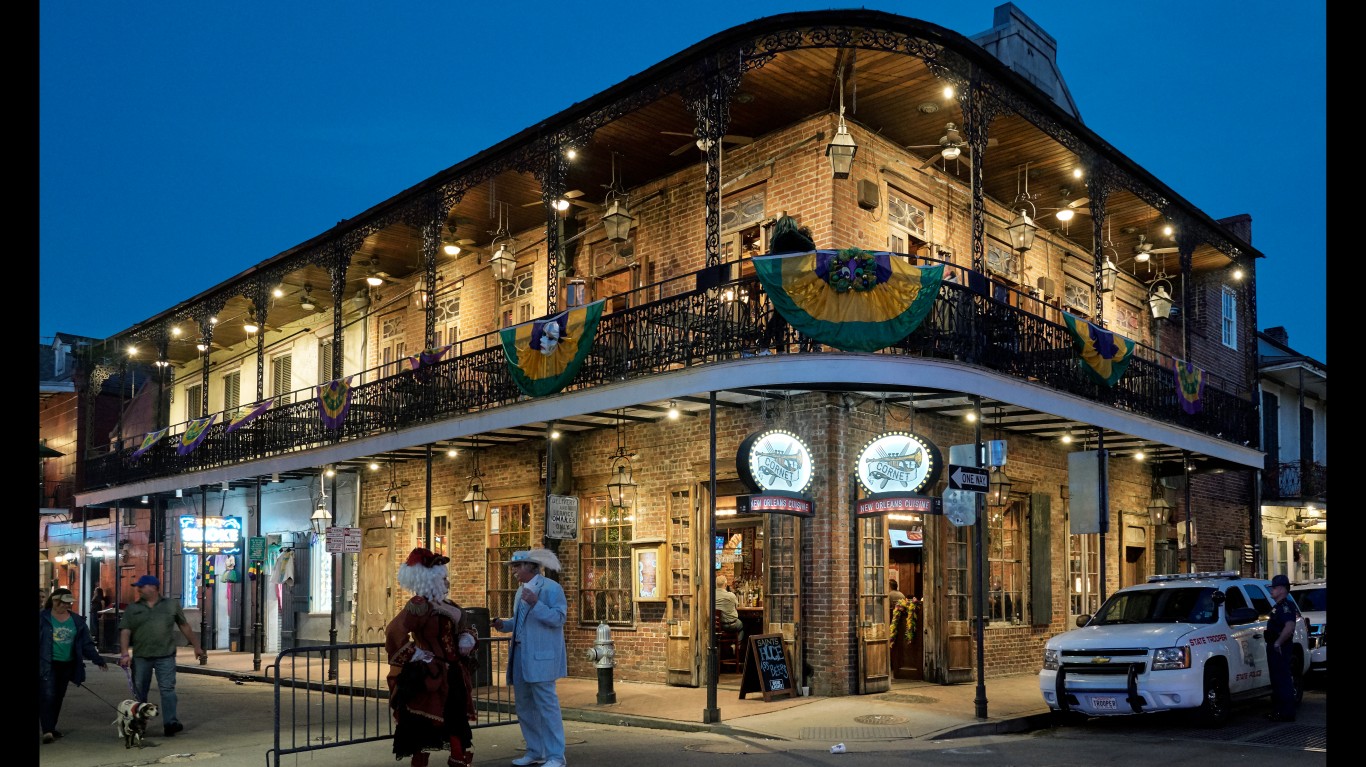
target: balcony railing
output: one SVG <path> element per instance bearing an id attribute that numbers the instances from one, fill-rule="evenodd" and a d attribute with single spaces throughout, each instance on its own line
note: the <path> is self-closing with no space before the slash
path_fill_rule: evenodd
<path id="1" fill-rule="evenodd" d="M 1268 501 L 1281 500 L 1326 500 L 1327 467 L 1311 460 L 1302 460 L 1275 464 L 1263 474 L 1263 499 Z"/>
<path id="2" fill-rule="evenodd" d="M 319 417 L 314 386 L 294 391 L 287 404 L 277 404 L 246 427 L 227 434 L 222 416 L 211 428 L 202 443 L 188 455 L 179 456 L 169 436 L 134 461 L 129 446 L 88 461 L 87 490 L 248 462 L 306 448 L 364 438 L 399 428 L 449 419 L 475 411 L 513 404 L 523 396 L 509 375 L 497 332 L 464 340 L 441 361 L 416 371 L 389 366 L 378 379 L 354 387 L 349 415 L 338 429 L 326 429 Z M 1114 387 L 1105 387 L 1081 373 L 1067 327 L 1051 318 L 1058 310 L 1026 295 L 1016 298 L 1028 311 L 945 281 L 932 312 L 915 332 L 877 354 L 931 357 L 981 366 L 1133 413 L 1176 424 L 1237 444 L 1248 444 L 1254 434 L 1253 407 L 1245 392 L 1212 375 L 1207 378 L 1204 410 L 1192 417 L 1181 412 L 1173 384 L 1172 359 L 1140 344 L 1127 371 Z M 779 318 L 755 277 L 727 281 L 706 289 L 696 288 L 698 273 L 641 288 L 613 299 L 614 310 L 602 317 L 590 354 L 568 390 L 578 390 L 660 374 L 692 365 L 731 360 L 766 350 L 776 354 L 819 354 L 823 347 L 800 335 Z"/>

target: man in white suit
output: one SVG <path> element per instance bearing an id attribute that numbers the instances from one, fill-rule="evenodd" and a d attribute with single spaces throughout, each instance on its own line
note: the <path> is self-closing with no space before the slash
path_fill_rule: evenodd
<path id="1" fill-rule="evenodd" d="M 565 740 L 561 710 L 556 689 L 556 680 L 567 675 L 567 661 L 563 630 L 567 614 L 567 603 L 563 589 L 557 582 L 543 575 L 542 569 L 560 570 L 560 563 L 554 552 L 543 548 L 515 552 L 508 564 L 520 585 L 514 597 L 515 613 L 512 618 L 494 618 L 491 625 L 499 631 L 512 634 L 506 681 L 513 687 L 520 728 L 527 746 L 527 753 L 511 762 L 516 767 L 543 764 L 547 767 L 564 767 Z"/>

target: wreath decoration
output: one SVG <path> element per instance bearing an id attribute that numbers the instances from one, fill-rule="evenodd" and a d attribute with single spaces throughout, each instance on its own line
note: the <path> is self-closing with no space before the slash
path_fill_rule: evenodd
<path id="1" fill-rule="evenodd" d="M 868 291 L 877 285 L 877 267 L 874 255 L 857 248 L 840 249 L 830 260 L 826 281 L 837 293 L 845 293 L 851 290 L 858 292 Z"/>
<path id="2" fill-rule="evenodd" d="M 917 622 L 918 603 L 908 599 L 903 599 L 893 606 L 891 621 L 891 629 L 893 637 L 896 638 L 898 622 L 902 624 L 902 637 L 908 643 L 914 640 Z"/>

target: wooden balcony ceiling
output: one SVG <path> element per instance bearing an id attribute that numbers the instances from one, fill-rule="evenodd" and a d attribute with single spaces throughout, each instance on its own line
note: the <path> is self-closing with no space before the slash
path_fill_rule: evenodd
<path id="1" fill-rule="evenodd" d="M 812 115 L 839 113 L 839 73 L 843 67 L 846 119 L 903 146 L 938 144 L 948 122 L 963 126 L 962 111 L 955 99 L 945 99 L 942 82 L 916 57 L 867 50 L 805 49 L 776 55 L 770 62 L 745 74 L 730 107 L 729 135 L 758 139 Z M 565 189 L 581 191 L 581 205 L 571 208 L 588 224 L 597 223 L 597 211 L 611 178 L 614 152 L 618 177 L 628 190 L 704 161 L 703 153 L 692 148 L 674 155 L 694 130 L 695 120 L 679 94 L 670 92 L 601 126 L 584 146 L 570 168 Z M 1087 194 L 1084 181 L 1071 177 L 1079 157 L 1021 117 L 1009 114 L 995 118 L 988 135 L 997 142 L 983 159 L 985 194 L 1006 204 L 1015 199 L 1025 177 L 1038 214 L 1038 223 L 1072 240 L 1079 254 L 1091 253 L 1092 218 L 1078 214 L 1064 231 L 1051 211 Z M 451 211 L 442 239 L 473 240 L 463 247 L 488 248 L 502 208 L 514 233 L 545 227 L 540 185 L 531 174 L 508 170 L 467 190 Z M 1179 271 L 1176 253 L 1156 256 L 1146 265 L 1132 259 L 1140 235 L 1160 249 L 1175 243 L 1160 233 L 1161 213 L 1128 191 L 1114 190 L 1108 198 L 1109 237 L 1121 267 L 1145 282 L 1155 278 L 1158 263 L 1170 274 Z M 388 280 L 379 293 L 396 290 L 392 284 L 422 271 L 421 233 L 416 227 L 398 222 L 368 237 L 350 263 L 344 295 L 348 300 L 364 292 L 367 271 L 382 272 Z M 271 326 L 315 316 L 320 327 L 331 325 L 331 279 L 324 269 L 309 265 L 287 274 L 266 319 Z M 241 295 L 228 299 L 215 332 L 216 346 L 233 346 L 247 339 L 241 325 L 251 306 Z M 742 144 L 724 142 L 723 181 L 769 158 L 744 154 Z M 1226 268 L 1229 258 L 1203 244 L 1194 252 L 1193 269 L 1197 272 Z M 968 163 L 939 160 L 934 167 L 965 190 L 971 183 Z M 467 158 L 457 156 L 453 165 L 413 189 L 428 189 L 459 179 L 455 165 Z M 195 359 L 194 338 L 173 343 L 172 356 L 178 363 Z M 855 178 L 877 178 L 878 168 L 856 162 Z M 350 220 L 357 221 L 400 200 L 401 193 Z M 310 285 L 316 310 L 300 308 L 305 285 Z M 572 106 L 566 113 L 603 106 L 585 93 L 588 103 Z M 823 153 L 830 136 L 811 141 L 809 151 Z M 915 150 L 923 161 L 934 150 Z M 968 202 L 958 195 L 953 202 L 962 207 Z"/>

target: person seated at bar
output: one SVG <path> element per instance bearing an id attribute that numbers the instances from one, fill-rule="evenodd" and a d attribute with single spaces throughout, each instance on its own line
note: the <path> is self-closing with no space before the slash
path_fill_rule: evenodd
<path id="1" fill-rule="evenodd" d="M 736 632 L 737 636 L 738 646 L 743 647 L 745 633 L 743 624 L 738 613 L 738 600 L 735 594 L 729 590 L 729 579 L 723 575 L 718 575 L 716 579 L 715 608 L 721 617 L 721 626 L 724 630 Z"/>

